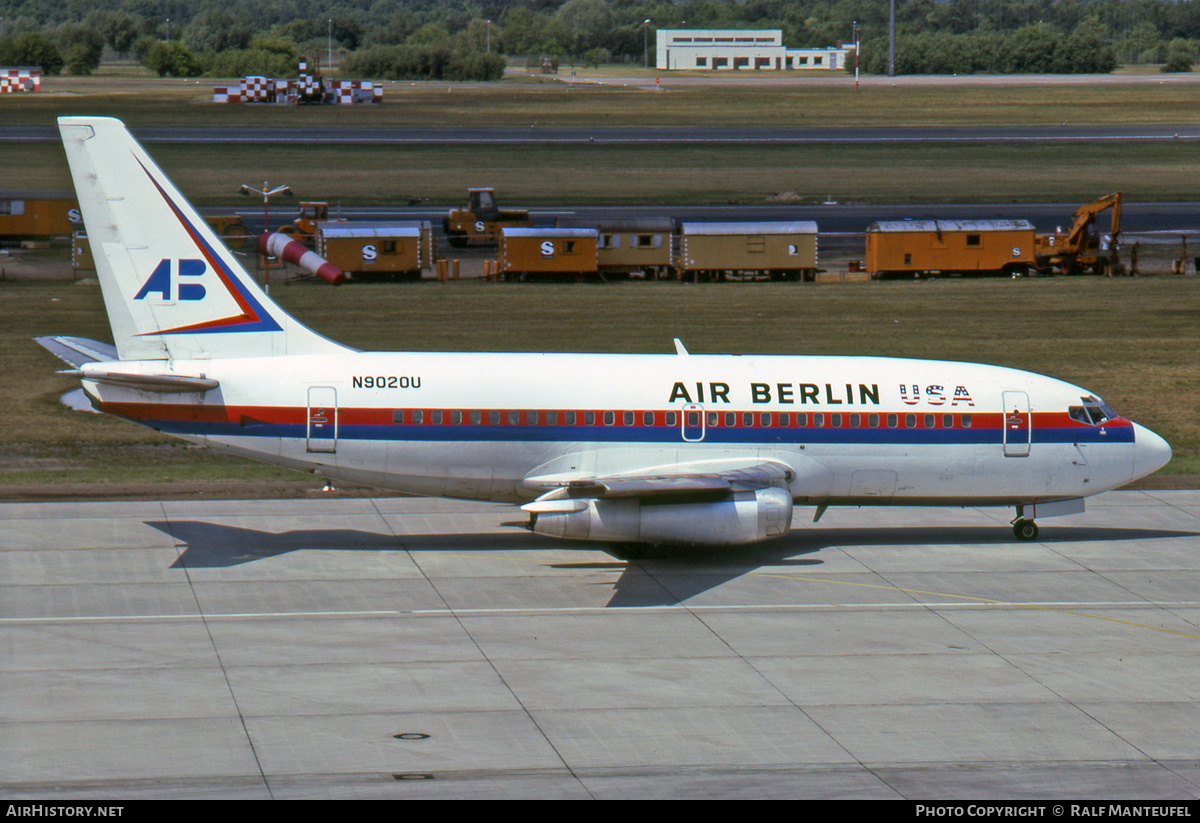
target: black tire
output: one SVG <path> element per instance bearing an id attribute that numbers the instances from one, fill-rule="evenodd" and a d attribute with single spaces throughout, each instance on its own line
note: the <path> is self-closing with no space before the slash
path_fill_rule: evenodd
<path id="1" fill-rule="evenodd" d="M 1032 541 L 1037 539 L 1039 531 L 1038 527 L 1034 521 L 1030 520 L 1020 519 L 1013 524 L 1013 531 L 1016 538 L 1023 541 Z"/>

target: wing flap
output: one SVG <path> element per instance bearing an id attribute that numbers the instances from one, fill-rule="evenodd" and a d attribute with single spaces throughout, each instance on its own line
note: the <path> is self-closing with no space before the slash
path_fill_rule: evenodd
<path id="1" fill-rule="evenodd" d="M 658 495 L 701 494 L 727 491 L 733 486 L 729 480 L 719 475 L 683 475 L 677 476 L 618 478 L 606 478 L 595 480 L 572 481 L 565 487 L 568 495 L 574 498 L 650 497 Z"/>

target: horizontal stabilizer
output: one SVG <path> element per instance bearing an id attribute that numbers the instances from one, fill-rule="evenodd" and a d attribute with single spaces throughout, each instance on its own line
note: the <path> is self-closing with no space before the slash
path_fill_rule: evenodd
<path id="1" fill-rule="evenodd" d="M 55 336 L 33 338 L 37 343 L 68 364 L 77 368 L 87 363 L 113 361 L 118 360 L 118 354 L 115 346 L 108 344 L 83 338 Z"/>
<path id="2" fill-rule="evenodd" d="M 76 369 L 62 371 L 58 373 L 77 378 L 144 391 L 163 393 L 178 393 L 205 392 L 219 387 L 219 381 L 211 378 L 175 375 L 123 373 Z"/>

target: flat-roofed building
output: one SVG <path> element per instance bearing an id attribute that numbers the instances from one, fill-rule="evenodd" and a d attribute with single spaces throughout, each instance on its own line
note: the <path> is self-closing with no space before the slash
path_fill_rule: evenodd
<path id="1" fill-rule="evenodd" d="M 784 47 L 781 29 L 763 30 L 677 30 L 661 29 L 656 32 L 656 68 L 660 70 L 691 70 L 710 71 L 733 70 L 770 70 L 775 71 L 829 69 L 844 70 L 849 56 L 854 52 L 851 46 L 791 49 Z"/>

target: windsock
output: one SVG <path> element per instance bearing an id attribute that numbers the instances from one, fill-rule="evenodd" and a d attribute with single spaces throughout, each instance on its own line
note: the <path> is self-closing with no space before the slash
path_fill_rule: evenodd
<path id="1" fill-rule="evenodd" d="M 320 277 L 335 286 L 345 282 L 347 275 L 301 243 L 282 233 L 265 233 L 260 236 L 258 246 L 261 253 L 275 256 L 285 261 L 301 267 Z"/>

